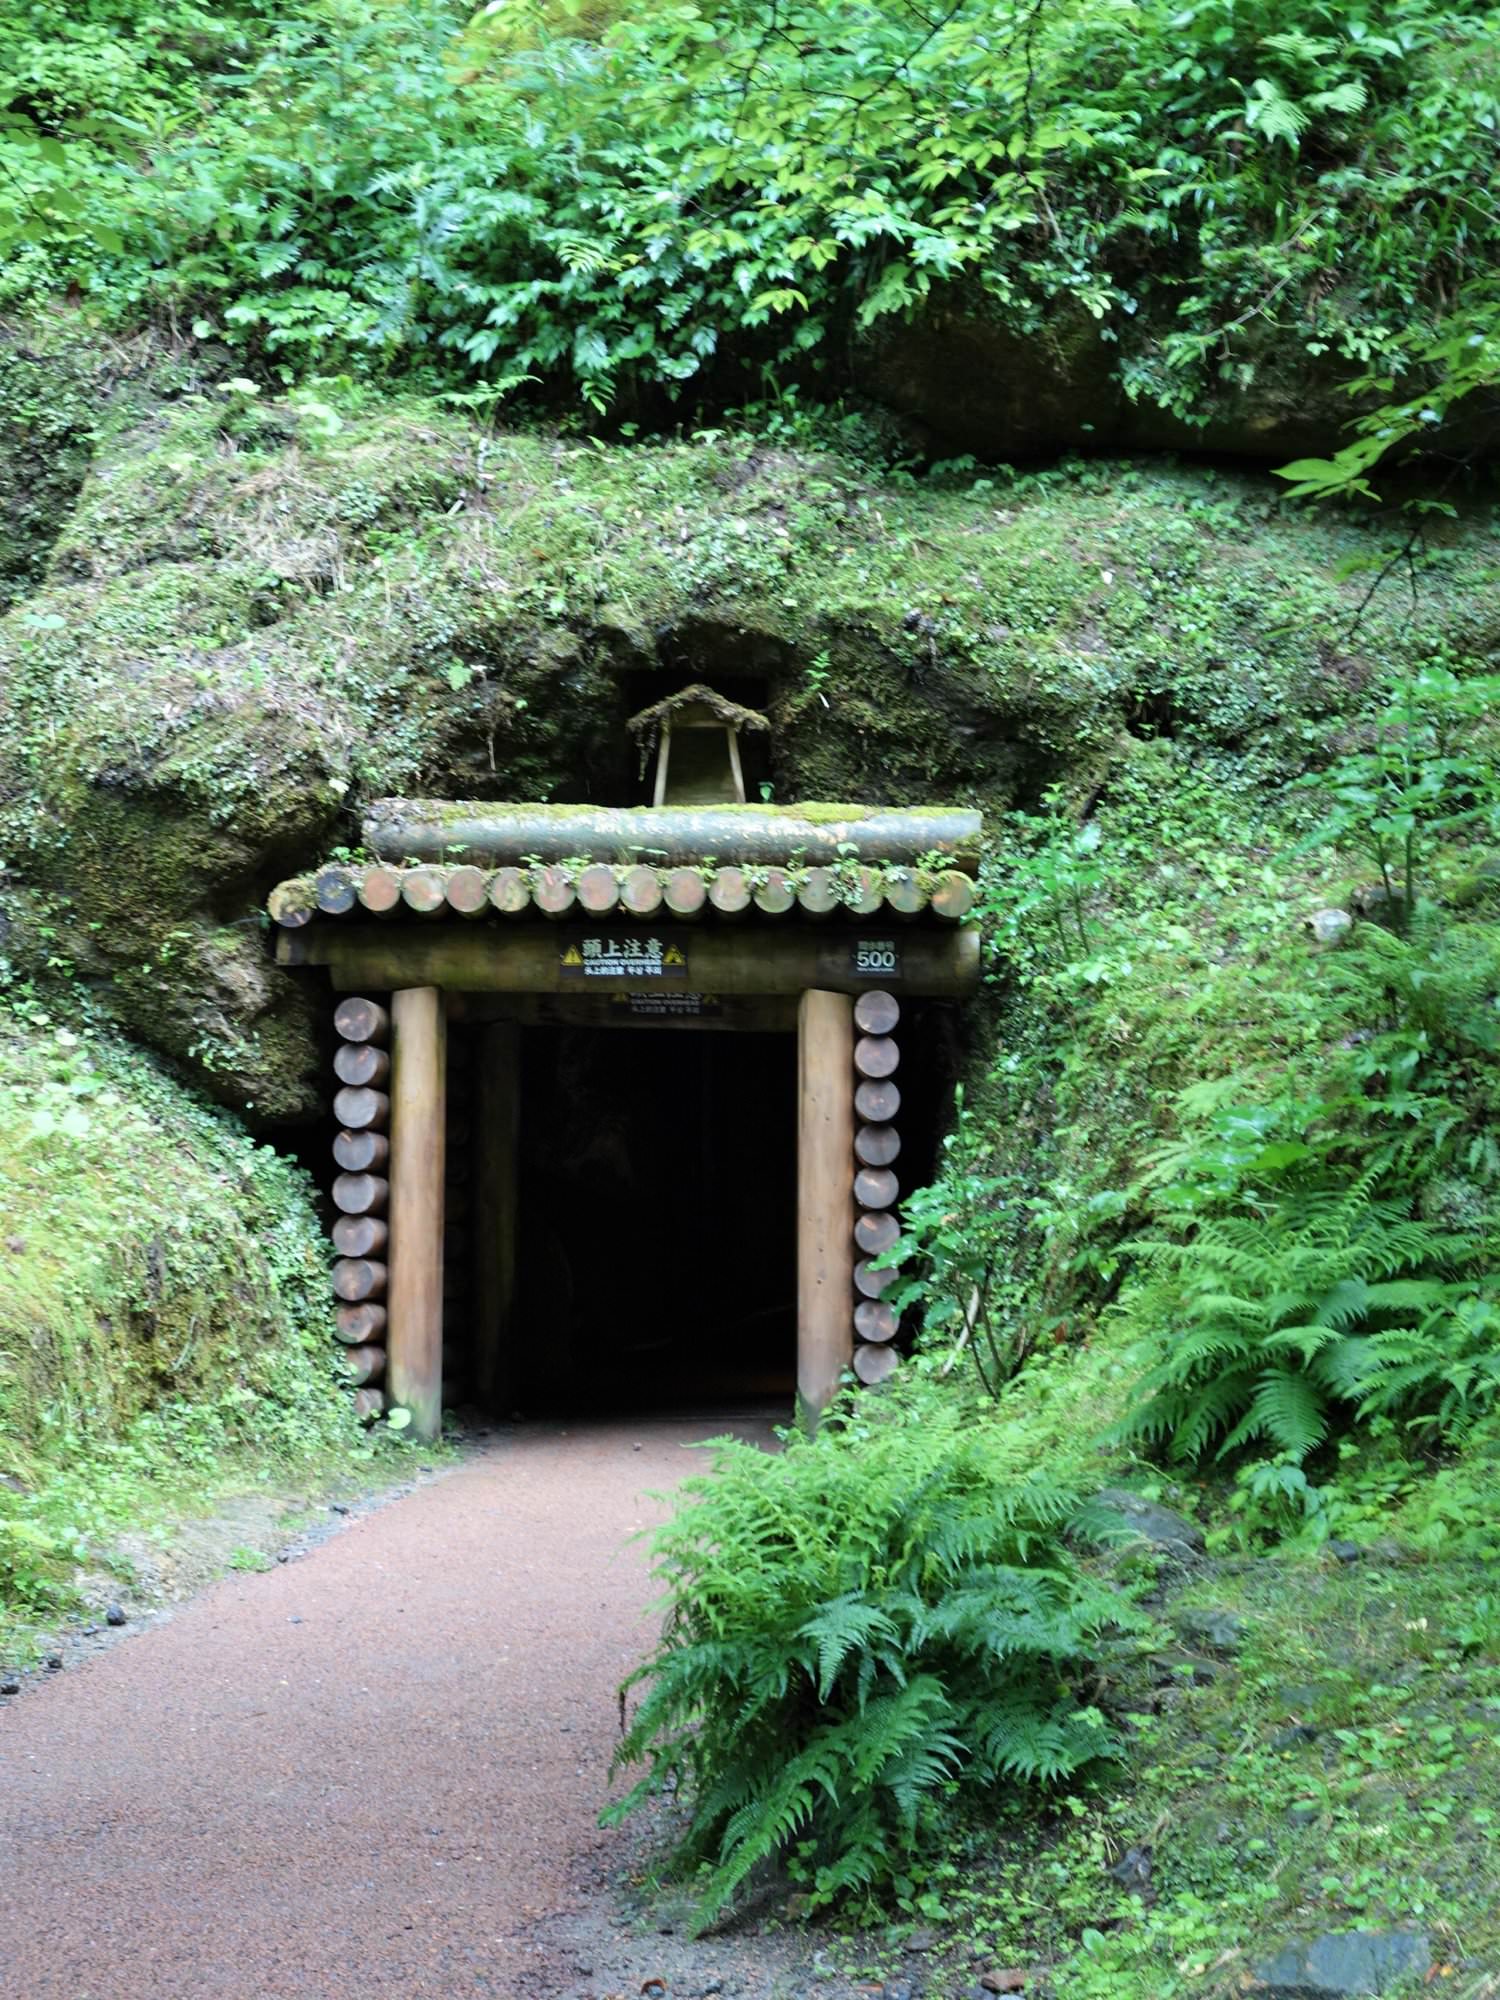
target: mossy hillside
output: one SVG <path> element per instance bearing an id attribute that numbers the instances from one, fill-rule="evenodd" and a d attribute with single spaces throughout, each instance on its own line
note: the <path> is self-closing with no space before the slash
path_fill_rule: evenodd
<path id="1" fill-rule="evenodd" d="M 98 405 L 97 356 L 78 346 L 49 339 L 45 327 L 30 325 L 24 332 L 0 325 L 0 609 L 39 580 L 54 536 L 81 486 L 91 450 Z"/>
<path id="2" fill-rule="evenodd" d="M 1407 1019 L 1452 1101 L 1441 1146 L 1419 1165 L 1421 1212 L 1436 1217 L 1458 1202 L 1465 1228 L 1493 1204 L 1486 1135 L 1500 1111 L 1492 1056 L 1445 1033 L 1451 1023 L 1410 1013 L 1421 1001 L 1378 986 L 1352 968 L 1366 937 L 1386 937 L 1382 922 L 1355 915 L 1348 946 L 1320 944 L 1311 922 L 1320 910 L 1358 911 L 1374 877 L 1370 863 L 1310 841 L 1324 810 L 1317 797 L 1286 786 L 1249 786 L 1232 751 L 1158 739 L 1134 744 L 1116 762 L 1090 816 L 1092 881 L 1078 901 L 1038 894 L 1026 858 L 1036 851 L 1036 822 L 997 821 L 981 881 L 993 971 L 973 1037 L 966 1103 L 979 1152 L 971 1171 L 999 1178 L 979 1227 L 996 1231 L 1009 1275 L 997 1289 L 997 1322 L 1068 1353 L 1098 1338 L 1131 1271 L 1130 1239 L 1162 1226 L 1171 1211 L 1172 1160 L 1195 1152 L 1209 1160 L 1221 1119 L 1239 1115 L 1247 1130 L 1272 1107 L 1314 1102 L 1359 1087 L 1348 1076 L 1350 1055 Z M 1425 844 L 1421 885 L 1449 936 L 1448 952 L 1491 980 L 1500 964 L 1500 915 L 1493 848 L 1482 831 Z M 1469 746 L 1478 755 L 1500 756 L 1500 734 L 1492 721 Z M 1331 726 L 1337 739 L 1355 732 L 1343 716 Z"/>
<path id="3" fill-rule="evenodd" d="M 198 1480 L 240 1455 L 248 1465 L 350 1448 L 359 1437 L 348 1402 L 327 1362 L 325 1250 L 305 1175 L 171 1079 L 153 1058 L 120 1041 L 66 990 L 50 1003 L 15 992 L 0 1003 L 0 1482 L 0 1600 L 37 1610 L 65 1594 L 71 1563 L 87 1554 L 55 1505 L 57 1484 L 86 1464 L 97 1477 L 89 1503 L 101 1520 L 137 1480 L 191 1470 Z"/>
<path id="4" fill-rule="evenodd" d="M 0 611 L 37 584 L 44 573 L 54 543 L 70 513 L 97 449 L 114 433 L 137 424 L 164 399 L 203 390 L 233 357 L 220 347 L 166 343 L 147 333 L 106 335 L 83 313 L 54 300 L 46 310 L 0 319 Z"/>
<path id="5" fill-rule="evenodd" d="M 1484 518 L 1456 524 L 1416 611 L 1383 595 L 1342 644 L 1365 579 L 1330 580 L 1334 563 L 1379 549 L 1374 531 L 1284 512 L 1262 481 L 1131 464 L 1080 466 L 960 493 L 878 477 L 852 460 L 774 452 L 749 439 L 625 448 L 485 431 L 438 405 L 342 392 L 341 402 L 267 402 L 234 389 L 185 397 L 110 435 L 55 543 L 47 582 L 0 626 L 0 770 L 4 850 L 29 887 L 59 906 L 47 941 L 21 912 L 10 955 L 30 965 L 61 950 L 89 978 L 113 985 L 121 1016 L 233 1102 L 271 1120 L 310 1114 L 320 1091 L 303 993 L 270 967 L 256 912 L 267 886 L 354 839 L 362 803 L 389 792 L 619 802 L 634 778 L 623 722 L 640 702 L 626 676 L 644 670 L 763 681 L 773 719 L 776 795 L 907 804 L 1032 800 L 1049 779 L 1098 783 L 1134 736 L 1169 733 L 1243 785 L 1296 768 L 1377 672 L 1437 640 L 1486 645 L 1500 609 L 1493 539 Z"/>
<path id="6" fill-rule="evenodd" d="M 1164 1564 L 1163 1632 L 1154 1658 L 1102 1674 L 1098 1698 L 1127 1743 L 1124 1769 L 1073 1787 L 1044 1814 L 1003 1803 L 918 1884 L 952 1927 L 954 1991 L 981 1947 L 987 1964 L 1028 1967 L 1038 1988 L 1060 2000 L 1220 2000 L 1251 1990 L 1251 1973 L 1293 1942 L 1353 1930 L 1424 1933 L 1441 1990 L 1473 2000 L 1492 1994 L 1500 1897 L 1491 1831 L 1500 1801 L 1500 1641 L 1487 1562 L 1477 1557 L 1422 1558 L 1389 1541 L 1349 1559 L 1220 1555 L 1186 1573 Z M 1195 1611 L 1232 1638 L 1224 1651 L 1179 1637 Z M 1389 1989 L 1404 1995 L 1431 1989 L 1417 1978 Z"/>

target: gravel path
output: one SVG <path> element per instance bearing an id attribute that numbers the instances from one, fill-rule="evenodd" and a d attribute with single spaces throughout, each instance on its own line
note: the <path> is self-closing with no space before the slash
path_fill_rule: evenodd
<path id="1" fill-rule="evenodd" d="M 0 1990 L 18 2000 L 271 2000 L 271 1996 L 500 1995 L 509 2000 L 636 1994 L 656 1975 L 673 2000 L 699 1993 L 838 1996 L 849 1990 L 793 1941 L 738 1939 L 693 1944 L 632 1922 L 616 1892 L 631 1837 L 596 1828 L 617 1721 L 614 1687 L 652 1638 L 644 1554 L 626 1540 L 661 1511 L 643 1492 L 670 1485 L 702 1464 L 684 1445 L 726 1424 L 653 1421 L 518 1430 L 482 1446 L 456 1470 L 363 1517 L 300 1561 L 220 1581 L 177 1615 L 59 1675 L 0 1713 Z"/>

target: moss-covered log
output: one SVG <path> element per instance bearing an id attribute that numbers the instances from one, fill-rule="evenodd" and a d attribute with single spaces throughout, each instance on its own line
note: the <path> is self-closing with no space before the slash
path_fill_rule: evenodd
<path id="1" fill-rule="evenodd" d="M 850 804 L 612 809 L 580 806 L 497 805 L 427 800 L 383 800 L 363 819 L 363 840 L 387 861 L 461 861 L 491 866 L 514 864 L 532 856 L 551 864 L 584 857 L 600 862 L 642 858 L 671 867 L 700 863 L 707 857 L 754 865 L 827 865 L 848 858 L 911 863 L 938 853 L 973 872 L 979 858 L 983 824 L 979 813 L 940 807 L 881 811 Z"/>

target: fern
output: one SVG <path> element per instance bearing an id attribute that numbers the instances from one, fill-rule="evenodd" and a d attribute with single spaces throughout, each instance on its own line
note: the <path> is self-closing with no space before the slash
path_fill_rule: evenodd
<path id="1" fill-rule="evenodd" d="M 1321 1445 L 1338 1422 L 1377 1412 L 1431 1413 L 1444 1426 L 1496 1395 L 1496 1373 L 1474 1365 L 1493 1320 L 1469 1281 L 1454 1275 L 1473 1254 L 1472 1242 L 1413 1218 L 1398 1197 L 1376 1198 L 1363 1174 L 1344 1186 L 1330 1179 L 1288 1188 L 1262 1213 L 1204 1217 L 1184 1239 L 1146 1239 L 1137 1246 L 1142 1274 L 1124 1309 L 1157 1344 L 1161 1356 L 1140 1382 L 1136 1404 L 1113 1437 L 1166 1445 L 1179 1460 L 1226 1455 L 1254 1442 L 1298 1464 Z"/>
<path id="2" fill-rule="evenodd" d="M 1109 1729 L 1072 1691 L 1084 1666 L 1111 1635 L 1139 1621 L 1129 1605 L 1085 1576 L 1063 1538 L 1088 1529 L 1075 1498 L 1041 1481 L 1006 1478 L 994 1436 L 941 1403 L 913 1423 L 896 1412 L 826 1425 L 815 1442 L 792 1436 L 779 1459 L 730 1440 L 716 1445 L 713 1475 L 690 1482 L 676 1516 L 655 1540 L 658 1571 L 667 1587 L 665 1632 L 655 1653 L 625 1684 L 642 1695 L 615 1762 L 645 1769 L 609 1816 L 617 1818 L 674 1782 L 683 1785 L 691 1816 L 676 1853 L 679 1866 L 708 1862 L 700 1919 L 710 1922 L 765 1863 L 793 1865 L 817 1904 L 888 1881 L 920 1838 L 928 1806 L 951 1785 L 986 1788 L 1008 1778 L 1052 1784 L 1114 1749 Z"/>

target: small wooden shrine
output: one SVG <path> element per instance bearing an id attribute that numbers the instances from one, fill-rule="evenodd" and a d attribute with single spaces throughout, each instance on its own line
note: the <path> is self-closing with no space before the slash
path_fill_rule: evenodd
<path id="1" fill-rule="evenodd" d="M 519 1122 L 526 1030 L 537 1025 L 779 1031 L 797 1036 L 797 1386 L 810 1418 L 828 1403 L 846 1366 L 875 1383 L 896 1367 L 897 1318 L 883 1299 L 892 1277 L 869 1266 L 896 1239 L 900 1029 L 905 998 L 962 999 L 977 987 L 981 956 L 972 914 L 982 821 L 976 812 L 745 804 L 737 735 L 765 721 L 697 684 L 635 718 L 631 728 L 655 742 L 657 805 L 636 808 L 384 800 L 371 808 L 363 828 L 367 865 L 336 864 L 278 886 L 268 898 L 281 965 L 323 969 L 334 991 L 335 1321 L 365 1413 L 404 1405 L 419 1436 L 437 1436 L 443 1399 L 446 1035 L 450 1019 L 475 1027 L 483 1050 L 471 1091 L 475 1302 L 469 1314 L 480 1394 L 502 1378 L 507 1343 L 527 1336 L 513 1325 Z"/>

